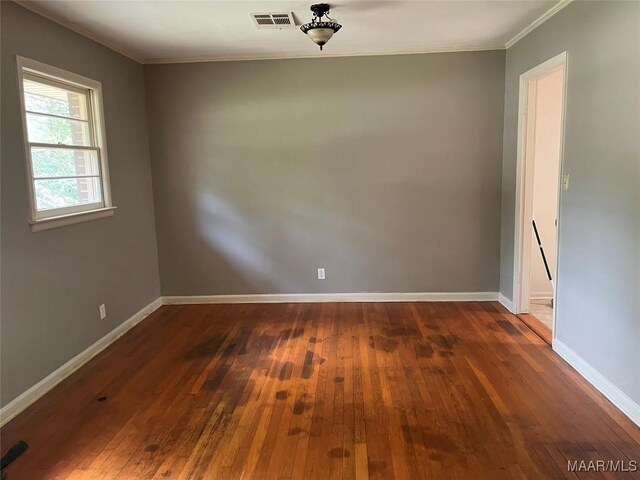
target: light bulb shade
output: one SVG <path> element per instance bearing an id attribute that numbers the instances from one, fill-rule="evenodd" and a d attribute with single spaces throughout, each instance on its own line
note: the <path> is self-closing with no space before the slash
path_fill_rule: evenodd
<path id="1" fill-rule="evenodd" d="M 322 48 L 342 26 L 336 22 L 317 22 L 317 21 L 301 25 L 301 31 L 307 34 L 309 38 Z"/>
<path id="2" fill-rule="evenodd" d="M 333 29 L 327 28 L 315 28 L 308 31 L 307 34 L 310 39 L 318 45 L 322 47 L 324 45 L 330 40 L 334 33 Z"/>

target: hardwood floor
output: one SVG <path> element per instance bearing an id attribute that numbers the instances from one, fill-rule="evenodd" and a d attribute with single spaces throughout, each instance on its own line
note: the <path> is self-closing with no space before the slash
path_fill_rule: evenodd
<path id="1" fill-rule="evenodd" d="M 7 469 L 8 479 L 257 479 L 474 479 L 617 478 L 612 474 L 567 472 L 567 460 L 640 461 L 640 430 L 565 363 L 541 339 L 497 303 L 356 303 L 165 306 L 2 429 L 2 452 L 20 438 L 28 442 L 31 448 Z M 626 473 L 618 478 L 640 478 L 640 473 Z"/>

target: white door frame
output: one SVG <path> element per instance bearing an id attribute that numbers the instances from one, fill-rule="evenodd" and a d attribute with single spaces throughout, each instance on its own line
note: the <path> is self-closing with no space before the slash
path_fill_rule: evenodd
<path id="1" fill-rule="evenodd" d="M 531 241 L 530 228 L 532 215 L 533 191 L 533 162 L 527 162 L 527 151 L 531 146 L 531 142 L 527 141 L 531 131 L 527 126 L 529 97 L 533 93 L 530 89 L 531 81 L 541 77 L 560 67 L 564 68 L 563 89 L 563 103 L 561 121 L 560 160 L 560 172 L 558 186 L 558 204 L 556 217 L 558 221 L 556 239 L 556 262 L 553 274 L 554 280 L 554 288 L 553 295 L 554 301 L 552 339 L 556 338 L 556 321 L 558 282 L 557 274 L 560 253 L 559 246 L 560 230 L 561 226 L 560 217 L 560 211 L 563 177 L 566 97 L 567 81 L 567 52 L 562 53 L 520 75 L 519 92 L 517 153 L 515 205 L 514 265 L 513 280 L 513 302 L 515 313 L 525 313 L 525 299 L 529 292 L 529 280 Z"/>

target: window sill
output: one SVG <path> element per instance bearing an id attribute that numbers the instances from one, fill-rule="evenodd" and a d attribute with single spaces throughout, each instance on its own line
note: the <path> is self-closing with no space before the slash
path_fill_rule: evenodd
<path id="1" fill-rule="evenodd" d="M 34 221 L 30 221 L 32 233 L 61 227 L 65 226 L 94 220 L 107 217 L 114 215 L 116 207 L 106 207 L 99 209 L 75 213 L 42 219 Z"/>

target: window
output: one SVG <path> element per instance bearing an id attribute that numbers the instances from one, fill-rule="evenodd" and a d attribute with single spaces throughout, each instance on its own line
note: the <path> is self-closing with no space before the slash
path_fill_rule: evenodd
<path id="1" fill-rule="evenodd" d="M 111 204 L 100 83 L 32 60 L 18 57 L 18 72 L 23 114 L 27 173 L 29 185 L 32 229 L 36 231 L 112 215 L 114 209 Z"/>

